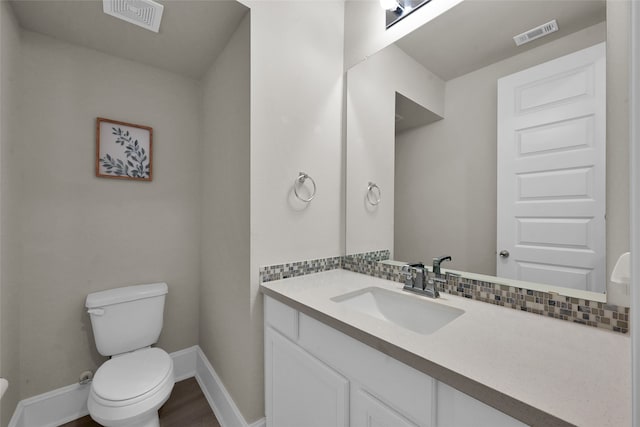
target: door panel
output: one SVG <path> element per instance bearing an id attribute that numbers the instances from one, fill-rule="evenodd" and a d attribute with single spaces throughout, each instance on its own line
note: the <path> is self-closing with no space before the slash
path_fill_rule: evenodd
<path id="1" fill-rule="evenodd" d="M 519 156 L 547 154 L 547 153 L 593 147 L 593 116 L 587 116 L 585 117 L 578 117 L 562 121 L 558 121 L 543 125 L 517 131 L 516 135 L 519 146 Z"/>
<path id="2" fill-rule="evenodd" d="M 549 77 L 543 78 L 536 77 L 529 83 L 522 84 L 516 88 L 516 113 L 525 113 L 535 109 L 548 108 L 557 104 L 570 102 L 580 97 L 589 97 L 593 92 L 593 68 L 587 63 L 586 65 L 576 70 L 562 71 L 563 67 L 553 70 Z M 568 67 L 572 67 L 570 63 Z M 527 72 L 532 69 L 524 71 Z"/>

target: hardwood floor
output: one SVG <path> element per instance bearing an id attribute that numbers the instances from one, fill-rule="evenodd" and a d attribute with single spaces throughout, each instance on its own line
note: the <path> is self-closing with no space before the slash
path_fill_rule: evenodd
<path id="1" fill-rule="evenodd" d="M 194 377 L 189 379 L 176 383 L 169 399 L 159 410 L 160 422 L 160 427 L 221 427 L 211 409 Z M 87 416 L 80 419 L 64 424 L 59 427 L 92 427 L 101 426 Z"/>

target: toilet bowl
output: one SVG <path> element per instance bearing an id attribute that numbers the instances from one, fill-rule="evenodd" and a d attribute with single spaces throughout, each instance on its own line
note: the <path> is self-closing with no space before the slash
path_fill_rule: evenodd
<path id="1" fill-rule="evenodd" d="M 88 407 L 91 417 L 100 424 L 107 427 L 125 426 L 130 427 L 159 427 L 158 410 L 170 396 L 175 381 L 172 360 L 168 354 L 159 348 L 149 348 L 113 358 L 101 366 L 96 373 L 92 382 L 88 402 Z"/>
<path id="2" fill-rule="evenodd" d="M 163 349 L 150 347 L 158 340 L 162 328 L 164 303 L 168 288 L 165 283 L 156 283 L 115 289 L 89 294 L 86 301 L 98 352 L 111 358 L 98 368 L 92 382 L 87 404 L 91 418 L 105 427 L 159 427 L 158 409 L 166 402 L 170 395 L 175 381 L 173 363 L 171 358 Z"/>

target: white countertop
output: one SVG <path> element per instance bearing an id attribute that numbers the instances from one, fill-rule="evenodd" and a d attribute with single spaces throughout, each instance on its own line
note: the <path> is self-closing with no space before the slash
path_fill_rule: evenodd
<path id="1" fill-rule="evenodd" d="M 471 300 L 443 293 L 435 302 L 464 310 L 464 314 L 430 335 L 422 335 L 342 306 L 330 299 L 343 294 L 374 286 L 390 289 L 417 299 L 426 298 L 402 291 L 402 284 L 344 270 L 332 270 L 325 272 L 261 284 L 264 293 L 330 325 L 382 351 L 388 346 L 390 355 L 444 382 L 450 377 L 452 386 L 529 424 L 536 424 L 535 420 L 547 415 L 577 426 L 620 427 L 631 425 L 631 383 L 630 338 L 626 335 Z M 487 387 L 478 389 L 477 383 Z"/>

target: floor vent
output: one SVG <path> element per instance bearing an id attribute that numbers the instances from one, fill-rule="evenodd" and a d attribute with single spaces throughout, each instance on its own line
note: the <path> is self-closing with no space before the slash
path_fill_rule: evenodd
<path id="1" fill-rule="evenodd" d="M 151 0 L 103 0 L 103 11 L 107 14 L 141 27 L 157 33 L 159 29 L 164 6 Z"/>
<path id="2" fill-rule="evenodd" d="M 513 37 L 514 40 L 517 46 L 519 46 L 539 38 L 545 36 L 558 30 L 558 26 L 556 20 L 554 20 L 527 31 L 518 35 Z"/>

